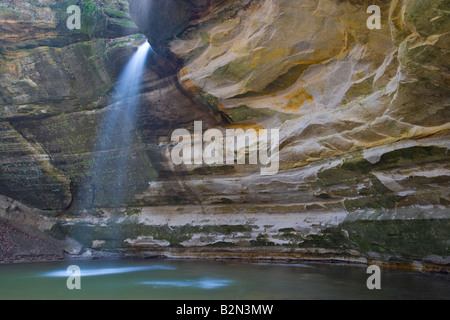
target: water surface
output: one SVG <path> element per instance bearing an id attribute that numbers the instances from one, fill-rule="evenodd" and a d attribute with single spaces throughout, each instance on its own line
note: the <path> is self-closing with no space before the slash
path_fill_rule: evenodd
<path id="1" fill-rule="evenodd" d="M 274 264 L 257 264 L 226 262 L 163 260 L 100 260 L 8 265 L 0 265 L 0 299 L 165 299 L 169 300 L 226 299 L 252 300 L 257 299 L 269 300 L 308 299 L 450 299 L 450 275 L 418 273 L 382 270 L 381 279 L 382 290 L 370 291 L 366 286 L 367 275 L 366 268 L 355 266 L 303 264 L 290 265 Z M 81 268 L 81 290 L 69 290 L 66 285 L 68 275 L 67 267 L 75 264 Z"/>

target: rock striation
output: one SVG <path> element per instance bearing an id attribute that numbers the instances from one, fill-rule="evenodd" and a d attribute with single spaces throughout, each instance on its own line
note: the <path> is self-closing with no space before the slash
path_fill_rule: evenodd
<path id="1" fill-rule="evenodd" d="M 20 1 L 0 5 L 0 18 L 6 21 L 0 41 L 0 193 L 36 209 L 55 225 L 45 232 L 59 239 L 74 239 L 85 249 L 123 254 L 265 259 L 301 259 L 371 263 L 433 271 L 448 271 L 450 254 L 449 79 L 449 13 L 448 1 L 395 0 L 391 1 L 309 0 L 218 0 L 114 1 L 79 1 L 87 13 L 93 4 L 97 13 L 83 16 L 86 28 L 71 34 L 64 26 L 64 5 L 48 0 L 31 9 Z M 138 32 L 144 33 L 153 47 L 140 96 L 141 102 L 136 128 L 129 128 L 136 137 L 127 154 L 105 149 L 111 159 L 128 157 L 131 169 L 123 189 L 125 202 L 119 207 L 111 207 L 111 186 L 117 172 L 111 172 L 99 182 L 92 181 L 89 167 L 100 122 L 113 107 L 108 101 L 121 69 L 143 37 Z M 263 177 L 256 165 L 173 165 L 170 153 L 174 145 L 170 134 L 179 127 L 193 131 L 194 121 L 203 121 L 204 129 L 266 128 L 280 130 L 280 173 Z M 381 8 L 381 29 L 367 28 L 367 6 L 375 4 Z M 76 204 L 82 193 L 91 194 L 91 205 L 82 208 Z"/>

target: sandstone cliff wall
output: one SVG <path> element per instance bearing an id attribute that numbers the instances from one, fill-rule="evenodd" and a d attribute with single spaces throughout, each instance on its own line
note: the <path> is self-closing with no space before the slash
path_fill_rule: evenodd
<path id="1" fill-rule="evenodd" d="M 60 239 L 75 238 L 85 249 L 149 255 L 302 259 L 321 259 L 408 265 L 421 270 L 442 270 L 448 268 L 450 255 L 449 138 L 449 5 L 447 1 L 245 0 L 199 1 L 175 0 L 159 1 L 130 0 L 129 5 L 124 1 L 93 1 L 102 17 L 85 18 L 88 28 L 72 35 L 64 28 L 61 10 L 56 1 L 47 1 L 31 11 L 20 1 L 0 6 L 2 18 L 15 22 L 2 25 L 5 34 L 1 37 L 0 114 L 0 193 L 38 209 L 55 224 L 46 232 Z M 125 202 L 120 208 L 110 206 L 115 173 L 104 177 L 98 185 L 90 180 L 89 164 L 100 121 L 110 111 L 109 98 L 121 68 L 143 38 L 138 32 L 145 34 L 154 48 L 145 78 L 136 128 L 130 128 L 137 138 L 126 155 L 109 149 L 110 158 L 130 157 L 131 172 L 123 188 Z M 195 120 L 202 120 L 207 128 L 280 128 L 280 173 L 262 177 L 257 166 L 239 165 L 217 166 L 174 166 L 170 157 L 170 135 L 176 128 L 192 129 Z M 367 29 L 368 5 L 377 4 L 381 9 L 381 30 Z M 93 196 L 90 207 L 77 207 L 77 200 L 84 191 Z"/>

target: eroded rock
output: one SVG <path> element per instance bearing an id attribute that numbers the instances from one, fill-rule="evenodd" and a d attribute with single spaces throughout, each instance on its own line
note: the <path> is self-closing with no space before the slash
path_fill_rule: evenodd
<path id="1" fill-rule="evenodd" d="M 124 202 L 120 207 L 111 207 L 111 192 L 116 172 L 110 172 L 93 185 L 89 165 L 99 125 L 106 114 L 115 108 L 109 104 L 109 96 L 122 66 L 142 39 L 138 36 L 117 37 L 137 32 L 134 28 L 117 29 L 93 24 L 89 34 L 81 32 L 65 38 L 55 13 L 53 1 L 42 2 L 34 13 L 28 12 L 22 2 L 13 11 L 8 3 L 0 6 L 2 14 L 21 23 L 2 25 L 6 35 L 1 38 L 0 113 L 3 136 L 0 156 L 3 193 L 38 208 L 52 209 L 52 236 L 72 238 L 89 250 L 150 255 L 268 259 L 312 259 L 360 262 L 403 263 L 414 269 L 441 271 L 448 269 L 449 174 L 448 41 L 448 6 L 446 1 L 357 1 L 319 0 L 159 1 L 131 0 L 131 15 L 154 48 L 144 80 L 136 128 L 129 128 L 137 138 L 125 154 L 113 149 L 103 151 L 111 158 L 130 157 L 131 173 L 123 186 Z M 258 166 L 227 165 L 219 166 L 194 165 L 174 166 L 170 156 L 172 131 L 179 128 L 191 130 L 195 120 L 202 120 L 205 128 L 280 128 L 280 172 L 273 176 L 260 176 Z M 374 2 L 381 7 L 382 25 L 380 31 L 366 28 L 366 7 Z M 92 197 L 89 205 L 81 209 L 73 205 L 84 190 Z M 26 188 L 17 180 L 26 166 L 34 169 Z M 37 23 L 32 34 L 23 19 L 27 15 Z M 28 48 L 18 46 L 16 39 L 22 39 Z M 122 8 L 124 1 L 109 1 Z M 119 16 L 109 10 L 108 19 Z"/>

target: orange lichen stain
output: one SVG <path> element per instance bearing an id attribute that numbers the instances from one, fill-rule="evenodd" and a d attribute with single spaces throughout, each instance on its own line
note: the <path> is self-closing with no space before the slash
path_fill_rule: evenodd
<path id="1" fill-rule="evenodd" d="M 218 102 L 217 107 L 219 110 L 219 111 L 224 112 L 226 113 L 227 109 L 226 108 L 222 103 Z"/>
<path id="2" fill-rule="evenodd" d="M 314 98 L 308 93 L 306 91 L 303 87 L 305 83 L 302 83 L 301 88 L 297 91 L 293 93 L 289 94 L 285 97 L 288 101 L 286 105 L 282 107 L 283 110 L 288 111 L 296 112 L 300 110 L 301 106 L 307 101 L 314 102 Z"/>
<path id="3" fill-rule="evenodd" d="M 356 72 L 356 75 L 360 80 L 363 76 L 364 75 L 360 72 L 358 72 L 357 74 Z"/>
<path id="4" fill-rule="evenodd" d="M 16 77 L 20 76 L 19 75 L 18 68 L 15 64 L 11 64 L 8 69 L 8 72 Z"/>
<path id="5" fill-rule="evenodd" d="M 201 89 L 190 79 L 186 79 L 181 81 L 182 86 L 187 90 L 192 92 L 195 94 L 200 93 L 201 91 Z"/>
<path id="6" fill-rule="evenodd" d="M 187 67 L 182 68 L 179 72 L 179 76 L 180 78 L 186 76 L 189 72 L 189 71 Z"/>

